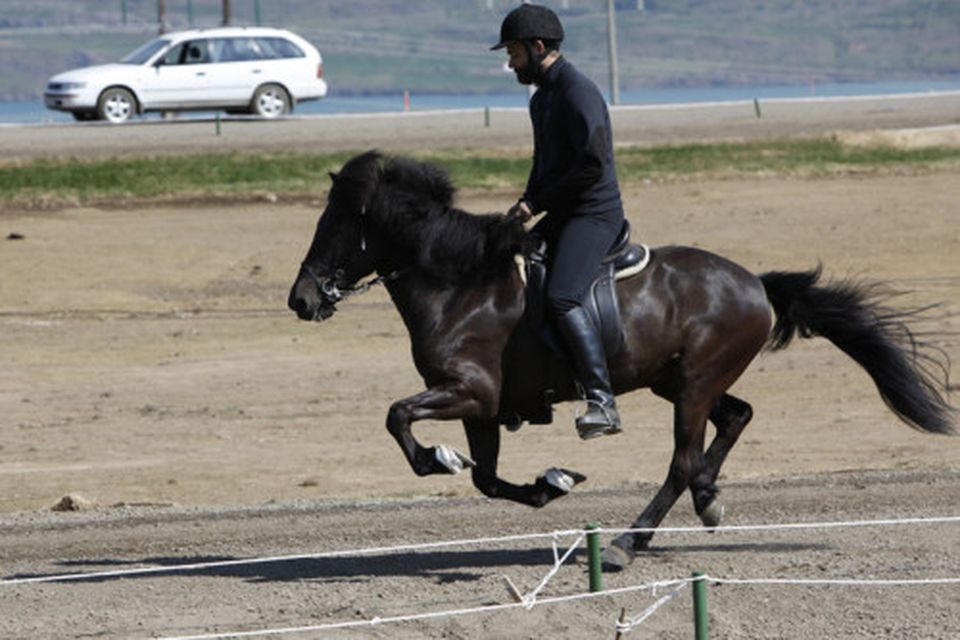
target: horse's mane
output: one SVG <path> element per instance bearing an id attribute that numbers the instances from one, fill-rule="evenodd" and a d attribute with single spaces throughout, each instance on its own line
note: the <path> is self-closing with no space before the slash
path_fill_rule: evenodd
<path id="1" fill-rule="evenodd" d="M 376 166 L 377 183 L 374 188 L 367 213 L 376 219 L 398 251 L 406 254 L 406 263 L 412 256 L 418 269 L 445 283 L 488 281 L 501 276 L 514 266 L 513 255 L 526 251 L 529 239 L 521 223 L 508 219 L 502 214 L 472 214 L 453 206 L 456 191 L 447 173 L 437 166 L 401 156 L 383 156 L 376 152 L 369 152 L 348 162 L 341 174 L 372 176 L 371 167 Z"/>

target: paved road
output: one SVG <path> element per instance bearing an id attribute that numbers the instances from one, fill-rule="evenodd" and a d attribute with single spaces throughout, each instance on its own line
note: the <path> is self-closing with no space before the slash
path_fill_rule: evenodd
<path id="1" fill-rule="evenodd" d="M 175 154 L 232 151 L 263 152 L 288 150 L 322 152 L 374 149 L 401 151 L 434 148 L 516 148 L 530 145 L 530 126 L 525 109 L 494 109 L 489 112 L 489 127 L 483 109 L 451 112 L 420 112 L 384 114 L 304 116 L 270 122 L 246 119 L 224 119 L 218 128 L 216 120 L 152 121 L 121 126 L 98 124 L 0 126 L 0 156 L 6 160 L 41 157 Z M 710 139 L 752 139 L 769 137 L 815 135 L 840 130 L 898 129 L 960 124 L 960 92 L 923 95 L 833 99 L 749 101 L 707 104 L 618 107 L 611 110 L 617 144 L 637 145 Z"/>

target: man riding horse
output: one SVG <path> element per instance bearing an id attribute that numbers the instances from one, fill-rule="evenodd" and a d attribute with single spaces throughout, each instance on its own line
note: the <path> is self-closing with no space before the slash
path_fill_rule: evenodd
<path id="1" fill-rule="evenodd" d="M 535 226 L 532 232 L 547 241 L 549 268 L 546 290 L 546 306 L 588 405 L 586 413 L 576 419 L 576 429 L 583 440 L 622 431 L 599 331 L 581 303 L 601 263 L 623 227 L 624 215 L 614 163 L 610 118 L 604 99 L 596 85 L 563 57 L 559 50 L 565 32 L 557 15 L 547 7 L 525 4 L 510 12 L 502 22 L 500 40 L 492 49 L 506 48 L 510 65 L 521 84 L 538 86 L 529 106 L 534 136 L 534 158 L 526 189 L 507 214 L 523 221 L 541 213 L 547 213 Z"/>
<path id="2" fill-rule="evenodd" d="M 607 570 L 623 570 L 643 548 L 683 493 L 690 492 L 696 514 L 707 527 L 718 527 L 723 512 L 717 482 L 723 463 L 754 415 L 751 405 L 728 391 L 762 350 L 783 350 L 797 337 L 827 339 L 865 370 L 888 407 L 907 424 L 930 433 L 954 434 L 956 413 L 948 398 L 949 363 L 938 357 L 943 353 L 906 325 L 924 311 L 889 307 L 875 284 L 852 281 L 821 283 L 821 271 L 754 273 L 724 257 L 696 247 L 664 246 L 651 249 L 646 269 L 615 282 L 623 342 L 606 354 L 579 298 L 624 221 L 613 165 L 609 119 L 598 90 L 559 55 L 556 48 L 564 35 L 555 14 L 528 5 L 507 16 L 501 34 L 519 79 L 540 85 L 531 103 L 536 153 L 527 188 L 508 219 L 501 214 L 473 215 L 454 206 L 455 188 L 442 168 L 410 159 L 367 152 L 348 161 L 334 174 L 327 202 L 288 297 L 288 306 L 303 320 L 327 320 L 344 297 L 383 282 L 409 333 L 413 360 L 426 389 L 390 404 L 385 426 L 417 476 L 458 473 L 470 467 L 473 484 L 485 495 L 539 508 L 569 493 L 586 476 L 568 469 L 552 468 L 525 484 L 500 476 L 501 428 L 542 417 L 545 405 L 576 399 L 575 377 L 585 389 L 591 409 L 576 425 L 583 438 L 620 431 L 612 392 L 647 388 L 673 405 L 673 451 L 665 481 L 631 527 L 611 542 L 601 558 Z M 575 370 L 553 366 L 554 357 L 531 313 L 526 287 L 514 259 L 529 246 L 529 236 L 519 221 L 538 212 L 548 212 L 535 229 L 549 241 L 548 303 Z M 469 456 L 443 444 L 424 446 L 412 433 L 416 422 L 460 419 L 469 444 Z M 708 443 L 708 422 L 716 431 Z"/>

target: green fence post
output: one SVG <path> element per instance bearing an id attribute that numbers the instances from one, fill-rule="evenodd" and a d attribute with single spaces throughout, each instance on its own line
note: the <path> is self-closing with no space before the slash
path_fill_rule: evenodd
<path id="1" fill-rule="evenodd" d="M 694 621 L 695 627 L 695 636 L 696 640 L 707 640 L 708 634 L 707 594 L 705 577 L 702 572 L 697 571 L 692 574 L 693 580 Z"/>
<path id="2" fill-rule="evenodd" d="M 602 572 L 599 533 L 600 524 L 596 523 L 591 523 L 586 526 L 586 530 L 591 532 L 587 534 L 587 543 L 589 559 L 589 588 L 590 592 L 599 592 L 603 590 L 602 577 Z"/>

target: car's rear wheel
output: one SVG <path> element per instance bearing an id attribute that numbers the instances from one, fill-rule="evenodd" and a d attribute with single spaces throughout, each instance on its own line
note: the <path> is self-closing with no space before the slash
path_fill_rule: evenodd
<path id="1" fill-rule="evenodd" d="M 251 112 L 256 115 L 266 118 L 275 118 L 289 113 L 291 109 L 291 101 L 289 95 L 283 87 L 275 84 L 267 84 L 260 87 L 255 91 L 251 105 Z"/>
<path id="2" fill-rule="evenodd" d="M 128 121 L 136 112 L 136 101 L 133 95 L 129 90 L 118 87 L 113 87 L 105 90 L 100 96 L 97 107 L 97 115 L 99 119 L 107 120 L 114 123 L 122 123 Z"/>

